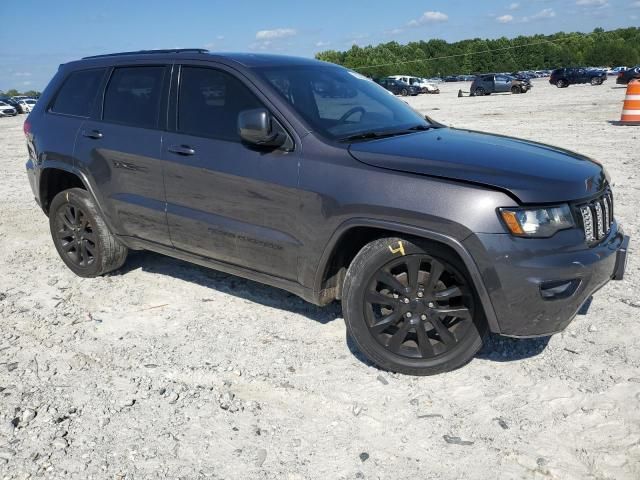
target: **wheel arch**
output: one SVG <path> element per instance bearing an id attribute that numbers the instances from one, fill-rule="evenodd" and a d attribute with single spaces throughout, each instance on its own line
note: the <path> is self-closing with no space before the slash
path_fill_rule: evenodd
<path id="1" fill-rule="evenodd" d="M 39 176 L 38 189 L 39 198 L 41 207 L 45 214 L 48 215 L 51 202 L 57 193 L 66 189 L 75 187 L 84 189 L 90 194 L 94 201 L 98 210 L 111 232 L 117 232 L 110 216 L 106 215 L 106 213 L 101 202 L 101 197 L 97 194 L 96 189 L 88 176 L 67 163 L 59 162 L 47 162 L 42 164 Z"/>
<path id="2" fill-rule="evenodd" d="M 483 308 L 491 332 L 499 332 L 500 328 L 488 293 L 486 289 L 479 270 L 473 258 L 460 241 L 448 235 L 411 225 L 391 221 L 362 218 L 355 218 L 342 223 L 331 237 L 323 252 L 315 277 L 313 290 L 318 293 L 318 304 L 326 304 L 341 297 L 342 284 L 346 270 L 351 261 L 364 245 L 376 239 L 386 236 L 409 236 L 437 243 L 446 247 L 454 253 L 464 264 L 470 276 Z"/>

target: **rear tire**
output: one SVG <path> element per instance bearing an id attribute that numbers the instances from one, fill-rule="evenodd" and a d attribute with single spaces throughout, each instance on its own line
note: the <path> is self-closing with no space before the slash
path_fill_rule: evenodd
<path id="1" fill-rule="evenodd" d="M 486 321 L 477 294 L 462 262 L 447 249 L 437 243 L 393 237 L 376 240 L 363 247 L 350 265 L 345 278 L 342 299 L 343 312 L 348 332 L 359 350 L 374 363 L 384 369 L 410 375 L 432 375 L 456 369 L 468 363 L 481 347 L 483 338 L 487 331 Z"/>
<path id="2" fill-rule="evenodd" d="M 72 188 L 61 192 L 56 195 L 51 203 L 49 214 L 50 229 L 55 247 L 64 263 L 77 275 L 83 277 L 96 277 L 117 269 L 123 265 L 129 251 L 109 230 L 101 215 L 93 198 L 86 190 L 79 188 Z"/>
<path id="3" fill-rule="evenodd" d="M 476 88 L 474 93 L 476 97 L 477 96 L 484 96 L 486 93 L 484 89 L 485 88 L 479 87 L 477 88 Z"/>

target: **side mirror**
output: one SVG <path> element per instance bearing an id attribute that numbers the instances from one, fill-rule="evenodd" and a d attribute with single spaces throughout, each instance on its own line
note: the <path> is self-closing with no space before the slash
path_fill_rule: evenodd
<path id="1" fill-rule="evenodd" d="M 253 145 L 277 148 L 285 144 L 287 137 L 280 129 L 274 128 L 272 118 L 268 111 L 262 107 L 257 109 L 245 110 L 240 112 L 238 118 L 238 129 L 241 139 L 246 142 Z"/>

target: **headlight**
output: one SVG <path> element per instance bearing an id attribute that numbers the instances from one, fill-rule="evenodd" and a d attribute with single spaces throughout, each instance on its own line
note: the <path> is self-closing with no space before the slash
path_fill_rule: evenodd
<path id="1" fill-rule="evenodd" d="M 538 208 L 503 208 L 499 210 L 502 219 L 511 233 L 514 235 L 524 237 L 551 237 L 558 231 L 574 227 L 575 225 L 569 206 L 566 204 L 557 206 Z"/>

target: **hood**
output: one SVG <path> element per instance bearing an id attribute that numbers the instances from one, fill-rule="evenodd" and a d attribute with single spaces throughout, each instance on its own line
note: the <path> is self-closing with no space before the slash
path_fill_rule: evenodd
<path id="1" fill-rule="evenodd" d="M 584 156 L 555 147 L 509 137 L 449 128 L 438 128 L 422 132 L 350 144 L 349 151 L 354 158 L 366 164 L 382 168 L 480 184 L 509 192 L 523 203 L 551 203 L 571 201 L 586 198 L 602 190 L 607 182 L 606 173 L 600 164 Z"/>

